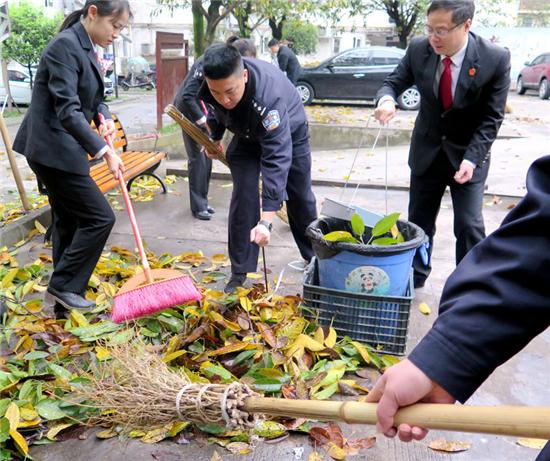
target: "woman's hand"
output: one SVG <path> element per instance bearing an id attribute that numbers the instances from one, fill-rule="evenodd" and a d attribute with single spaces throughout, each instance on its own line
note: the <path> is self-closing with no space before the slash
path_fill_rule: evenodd
<path id="1" fill-rule="evenodd" d="M 101 136 L 101 137 L 105 138 L 105 136 L 108 136 L 111 140 L 111 141 L 114 145 L 116 129 L 114 121 L 111 119 L 109 119 L 100 124 L 99 128 L 99 132 Z"/>
<path id="2" fill-rule="evenodd" d="M 125 170 L 124 165 L 122 160 L 114 151 L 110 149 L 105 153 L 104 157 L 107 163 L 109 169 L 116 179 L 118 179 L 119 170 L 123 174 Z"/>

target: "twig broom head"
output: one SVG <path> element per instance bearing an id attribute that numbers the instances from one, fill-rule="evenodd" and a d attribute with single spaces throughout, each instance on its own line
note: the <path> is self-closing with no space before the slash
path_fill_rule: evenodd
<path id="1" fill-rule="evenodd" d="M 90 422 L 94 424 L 105 424 L 121 426 L 130 429 L 144 429 L 148 430 L 180 421 L 221 424 L 242 428 L 253 427 L 262 418 L 258 415 L 253 415 L 241 410 L 247 397 L 258 396 L 245 385 L 236 382 L 229 385 L 213 384 L 192 384 L 185 374 L 170 370 L 159 356 L 147 351 L 145 344 L 139 343 L 117 345 L 111 349 L 111 360 L 97 365 L 91 385 L 78 389 L 76 393 L 80 400 L 84 400 L 99 411 Z"/>

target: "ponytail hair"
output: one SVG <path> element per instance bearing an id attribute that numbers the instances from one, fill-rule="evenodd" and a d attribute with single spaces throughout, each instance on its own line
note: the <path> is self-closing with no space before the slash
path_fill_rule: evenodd
<path id="1" fill-rule="evenodd" d="M 86 0 L 84 7 L 69 14 L 64 20 L 60 28 L 59 32 L 71 27 L 79 21 L 81 17 L 85 18 L 88 14 L 89 6 L 96 6 L 99 16 L 118 16 L 124 12 L 128 12 L 130 19 L 133 16 L 130 7 L 128 0 Z"/>

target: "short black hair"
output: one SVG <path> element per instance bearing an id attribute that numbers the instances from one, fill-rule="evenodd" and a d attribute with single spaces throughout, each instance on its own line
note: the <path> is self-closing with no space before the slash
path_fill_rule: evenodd
<path id="1" fill-rule="evenodd" d="M 242 38 L 244 39 L 239 39 L 233 42 L 231 46 L 235 47 L 239 52 L 241 56 L 256 58 L 256 47 L 254 43 L 251 39 L 246 39 Z"/>
<path id="2" fill-rule="evenodd" d="M 279 45 L 280 42 L 275 38 L 272 38 L 268 43 L 267 45 L 268 47 L 272 47 L 278 45 Z"/>
<path id="3" fill-rule="evenodd" d="M 461 24 L 465 22 L 469 19 L 473 19 L 475 11 L 475 5 L 473 0 L 433 0 L 428 8 L 427 15 L 428 15 L 435 11 L 439 10 L 452 11 L 452 20 L 454 24 Z"/>
<path id="4" fill-rule="evenodd" d="M 233 46 L 225 44 L 217 44 L 209 47 L 204 54 L 203 63 L 203 71 L 206 78 L 214 80 L 218 80 L 228 78 L 240 70 L 244 70 L 243 62 L 238 50 Z"/>
<path id="5" fill-rule="evenodd" d="M 227 38 L 225 42 L 227 45 L 231 45 L 235 42 L 241 38 L 238 35 L 234 34 Z"/>

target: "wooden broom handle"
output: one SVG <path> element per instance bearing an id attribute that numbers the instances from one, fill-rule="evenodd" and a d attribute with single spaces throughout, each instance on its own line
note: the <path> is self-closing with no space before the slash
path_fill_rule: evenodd
<path id="1" fill-rule="evenodd" d="M 154 281 L 144 248 L 140 231 L 137 222 L 134 211 L 123 175 L 122 171 L 119 170 L 118 177 L 119 184 L 124 200 L 129 217 L 136 244 L 138 248 L 147 283 L 153 283 Z M 114 146 L 110 137 L 105 136 L 104 139 L 112 151 L 115 152 Z M 101 126 L 106 122 L 105 117 L 100 112 L 98 115 Z"/>
<path id="2" fill-rule="evenodd" d="M 546 439 L 550 439 L 550 407 L 504 406 L 468 406 L 448 404 L 415 404 L 398 411 L 395 418 L 395 425 L 405 423 L 430 429 L 437 429 L 451 431 L 495 434 Z M 253 413 L 263 413 L 274 416 L 300 417 L 312 419 L 341 421 L 349 423 L 376 424 L 377 420 L 376 412 L 377 404 L 351 401 L 326 401 L 279 399 L 275 398 L 251 398 L 246 400 L 243 410 Z"/>

